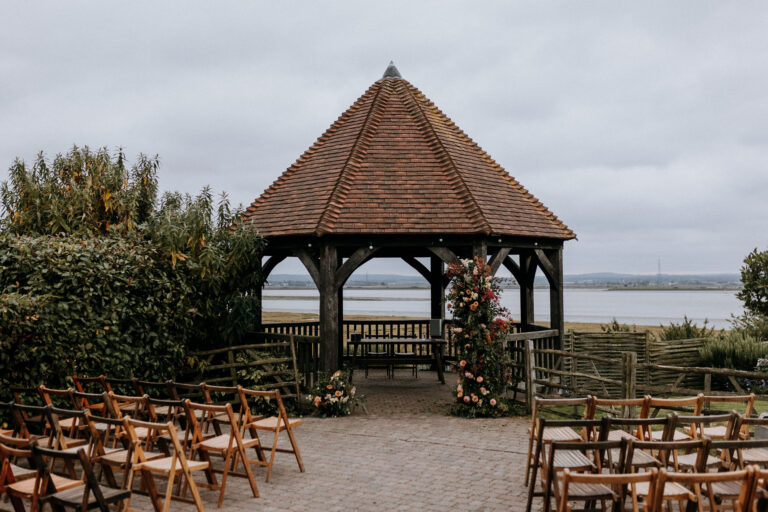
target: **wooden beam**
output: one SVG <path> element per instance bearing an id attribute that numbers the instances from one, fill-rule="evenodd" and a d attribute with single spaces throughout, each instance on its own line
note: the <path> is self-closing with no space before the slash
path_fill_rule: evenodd
<path id="1" fill-rule="evenodd" d="M 266 281 L 268 277 L 277 265 L 284 260 L 285 260 L 286 256 L 271 256 L 262 266 L 262 281 Z"/>
<path id="2" fill-rule="evenodd" d="M 320 288 L 320 274 L 318 262 L 304 249 L 295 250 L 295 254 L 303 264 L 307 270 L 314 282 L 316 287 Z"/>
<path id="3" fill-rule="evenodd" d="M 550 282 L 550 328 L 559 330 L 560 334 L 558 337 L 558 348 L 562 348 L 562 343 L 564 327 L 564 312 L 563 289 L 563 271 L 562 248 L 550 251 L 548 257 L 552 270 L 553 278 Z"/>
<path id="4" fill-rule="evenodd" d="M 520 320 L 524 331 L 527 330 L 528 326 L 534 323 L 534 280 L 537 267 L 535 263 L 533 254 L 529 251 L 520 255 L 520 271 L 523 279 L 518 281 L 520 288 Z"/>
<path id="5" fill-rule="evenodd" d="M 513 276 L 517 281 L 520 286 L 526 281 L 525 276 L 520 267 L 511 257 L 508 256 L 503 259 L 502 264 L 511 272 Z"/>
<path id="6" fill-rule="evenodd" d="M 473 257 L 476 257 L 480 259 L 484 262 L 487 260 L 487 243 L 485 239 L 473 244 Z"/>
<path id="7" fill-rule="evenodd" d="M 339 322 L 339 289 L 335 283 L 335 275 L 338 268 L 338 256 L 337 247 L 326 242 L 321 249 L 321 255 L 318 267 L 318 286 L 320 297 L 319 325 L 321 342 L 321 369 L 328 371 L 334 371 L 340 368 L 341 349 L 340 344 L 341 326 Z"/>
<path id="8" fill-rule="evenodd" d="M 438 257 L 447 264 L 452 264 L 458 261 L 458 257 L 453 251 L 446 247 L 428 247 L 427 249 Z"/>
<path id="9" fill-rule="evenodd" d="M 435 319 L 445 319 L 445 292 L 447 280 L 444 276 L 444 262 L 437 256 L 430 257 L 430 270 L 431 278 L 429 278 L 430 284 L 430 318 Z"/>
<path id="10" fill-rule="evenodd" d="M 512 249 L 508 248 L 501 248 L 494 255 L 490 260 L 488 264 L 491 268 L 491 274 L 495 275 L 500 267 L 505 258 L 507 258 Z"/>
<path id="11" fill-rule="evenodd" d="M 429 269 L 414 257 L 406 256 L 401 258 L 404 261 L 417 271 L 418 271 L 421 276 L 425 278 L 428 282 L 432 283 L 432 275 Z"/>
<path id="12" fill-rule="evenodd" d="M 549 281 L 550 286 L 557 286 L 556 270 L 553 264 L 550 260 L 546 253 L 541 249 L 535 249 L 534 252 L 536 255 L 540 267 Z"/>
<path id="13" fill-rule="evenodd" d="M 374 247 L 361 247 L 354 252 L 335 272 L 334 283 L 337 288 L 341 288 L 349 277 L 355 270 L 372 256 L 379 248 Z"/>

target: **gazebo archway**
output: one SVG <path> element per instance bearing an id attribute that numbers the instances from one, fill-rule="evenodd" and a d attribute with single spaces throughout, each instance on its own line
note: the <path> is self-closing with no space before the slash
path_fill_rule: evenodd
<path id="1" fill-rule="evenodd" d="M 296 256 L 308 271 L 320 294 L 321 367 L 332 371 L 342 364 L 343 285 L 358 267 L 373 258 L 401 258 L 430 282 L 431 318 L 444 318 L 445 266 L 459 258 L 482 257 L 495 271 L 504 265 L 520 285 L 520 330 L 534 330 L 534 275 L 538 267 L 550 283 L 550 327 L 563 334 L 563 243 L 576 235 L 471 140 L 422 93 L 401 77 L 392 63 L 381 77 L 282 175 L 246 210 L 243 220 L 252 224 L 267 240 L 263 270 L 265 276 L 286 257 Z"/>

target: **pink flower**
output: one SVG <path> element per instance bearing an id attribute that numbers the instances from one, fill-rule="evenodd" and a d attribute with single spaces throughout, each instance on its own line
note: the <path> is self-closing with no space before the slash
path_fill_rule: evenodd
<path id="1" fill-rule="evenodd" d="M 481 394 L 483 394 L 483 395 L 487 394 L 487 391 L 485 387 L 481 387 L 480 390 Z"/>
<path id="2" fill-rule="evenodd" d="M 478 403 L 479 398 L 475 395 L 472 396 L 472 401 L 476 403 L 477 401 Z"/>
<path id="3" fill-rule="evenodd" d="M 461 367 L 463 367 L 467 364 L 465 360 L 461 360 L 459 363 L 460 368 Z"/>
<path id="4" fill-rule="evenodd" d="M 470 378 L 468 379 L 472 379 L 473 377 L 472 373 L 470 372 L 465 372 L 465 377 Z"/>
<path id="5" fill-rule="evenodd" d="M 470 401 L 470 397 L 468 396 L 464 396 L 464 402 L 468 403 Z"/>
<path id="6" fill-rule="evenodd" d="M 490 398 L 490 405 L 492 406 L 496 406 L 496 400 L 492 398 L 491 400 Z"/>
<path id="7" fill-rule="evenodd" d="M 478 376 L 477 378 L 477 382 L 480 383 L 484 382 L 483 381 L 483 377 L 482 376 Z"/>

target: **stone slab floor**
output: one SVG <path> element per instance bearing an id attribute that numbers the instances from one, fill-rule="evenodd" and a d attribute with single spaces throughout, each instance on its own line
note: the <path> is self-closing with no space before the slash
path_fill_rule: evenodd
<path id="1" fill-rule="evenodd" d="M 294 431 L 307 471 L 301 474 L 292 455 L 278 453 L 270 483 L 264 483 L 265 468 L 254 468 L 261 497 L 252 498 L 246 479 L 234 477 L 229 478 L 222 510 L 307 511 L 523 511 L 527 493 L 523 486 L 527 422 L 522 419 L 466 420 L 448 416 L 451 376 L 446 374 L 449 384 L 441 386 L 433 372 L 421 372 L 415 380 L 407 369 L 398 370 L 394 380 L 386 379 L 383 371 L 372 371 L 367 380 L 361 371 L 355 373 L 354 379 L 359 391 L 367 396 L 368 415 L 359 409 L 349 417 L 332 419 L 308 418 Z M 216 510 L 217 492 L 200 489 L 207 510 Z M 153 510 L 148 499 L 135 495 L 131 506 L 146 511 Z M 194 506 L 174 501 L 170 510 L 194 511 Z M 262 443 L 272 442 L 262 436 Z"/>

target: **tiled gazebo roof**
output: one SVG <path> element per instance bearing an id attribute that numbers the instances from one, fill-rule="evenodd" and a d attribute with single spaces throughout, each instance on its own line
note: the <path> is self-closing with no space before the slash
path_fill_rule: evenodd
<path id="1" fill-rule="evenodd" d="M 415 87 L 401 77 L 391 64 L 383 78 L 377 81 L 289 168 L 245 211 L 245 219 L 252 221 L 260 233 L 267 237 L 294 235 L 361 234 L 472 234 L 536 237 L 564 240 L 574 238 L 575 234 L 462 131 Z"/>

